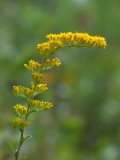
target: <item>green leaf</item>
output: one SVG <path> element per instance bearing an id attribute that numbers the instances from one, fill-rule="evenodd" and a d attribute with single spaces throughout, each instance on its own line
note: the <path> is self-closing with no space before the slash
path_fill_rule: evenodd
<path id="1" fill-rule="evenodd" d="M 12 144 L 8 143 L 8 145 L 11 149 L 14 154 L 14 149 Z"/>
<path id="2" fill-rule="evenodd" d="M 28 158 L 27 157 L 24 157 L 20 160 L 24 160 Z"/>
<path id="3" fill-rule="evenodd" d="M 29 139 L 33 137 L 30 135 L 29 135 L 25 137 L 27 138 L 23 141 L 29 140 Z"/>

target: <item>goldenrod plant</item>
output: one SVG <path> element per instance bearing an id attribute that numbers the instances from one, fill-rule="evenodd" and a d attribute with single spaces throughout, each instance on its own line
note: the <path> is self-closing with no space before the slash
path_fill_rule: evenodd
<path id="1" fill-rule="evenodd" d="M 27 108 L 26 107 L 21 105 L 22 104 L 16 104 L 18 105 L 14 106 L 14 110 L 18 117 L 14 118 L 13 122 L 13 126 L 14 128 L 19 130 L 21 135 L 20 138 L 19 144 L 17 149 L 13 149 L 13 145 L 9 144 L 14 153 L 15 159 L 16 160 L 18 160 L 21 147 L 23 145 L 24 141 L 31 137 L 24 134 L 25 129 L 31 124 L 28 120 L 29 115 L 35 112 L 41 111 L 45 111 L 53 107 L 52 103 L 39 100 L 34 100 L 35 96 L 44 92 L 48 90 L 47 85 L 45 84 L 41 84 L 41 80 L 42 80 L 44 76 L 43 73 L 44 72 L 48 70 L 53 69 L 61 65 L 61 61 L 57 58 L 51 59 L 50 57 L 58 50 L 65 47 L 101 47 L 105 48 L 106 46 L 106 41 L 104 37 L 96 36 L 91 36 L 86 33 L 75 33 L 67 32 L 69 33 L 51 34 L 47 35 L 46 38 L 48 38 L 48 41 L 44 43 L 40 44 L 38 42 L 37 49 L 39 53 L 42 57 L 42 61 L 39 63 L 32 60 L 29 61 L 28 64 L 23 64 L 26 69 L 26 70 L 31 71 L 31 76 L 33 80 L 33 82 L 31 82 L 31 87 L 29 88 L 24 87 L 20 85 L 18 86 L 13 86 L 13 92 L 16 96 L 20 96 L 27 99 L 26 100 Z M 26 157 L 23 157 L 22 160 L 26 159 Z"/>

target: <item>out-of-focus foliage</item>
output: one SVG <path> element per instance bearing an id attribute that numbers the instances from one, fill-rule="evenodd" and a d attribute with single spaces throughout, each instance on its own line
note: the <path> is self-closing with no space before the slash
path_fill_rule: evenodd
<path id="1" fill-rule="evenodd" d="M 21 84 L 27 87 L 30 86 L 31 78 L 29 74 L 24 68 L 23 64 L 32 59 L 40 61 L 41 59 L 37 51 L 36 46 L 38 42 L 40 43 L 46 41 L 45 36 L 50 33 L 70 32 L 87 32 L 91 35 L 99 35 L 106 37 L 107 43 L 108 45 L 106 50 L 95 48 L 77 48 L 70 49 L 68 48 L 58 51 L 57 56 L 61 59 L 62 65 L 53 72 L 46 73 L 44 81 L 48 84 L 49 90 L 42 95 L 42 99 L 52 102 L 55 106 L 49 111 L 35 114 L 31 117 L 31 126 L 27 130 L 27 134 L 31 134 L 33 136 L 31 140 L 25 143 L 21 151 L 21 156 L 27 155 L 30 160 L 84 160 L 120 160 L 120 72 L 120 15 L 120 0 L 98 0 L 100 1 L 92 0 L 35 0 L 37 1 L 27 0 L 24 1 L 20 0 L 2 0 L 0 3 L 0 17 L 1 21 L 0 30 L 0 98 L 0 116 L 1 120 L 0 127 L 0 160 L 13 160 L 12 154 L 9 149 L 7 143 L 12 143 L 15 147 L 18 143 L 20 134 L 17 131 L 12 129 L 12 119 L 14 116 L 13 106 L 16 104 L 20 104 L 25 105 L 25 101 L 20 98 L 16 98 L 12 92 L 12 86 Z"/>

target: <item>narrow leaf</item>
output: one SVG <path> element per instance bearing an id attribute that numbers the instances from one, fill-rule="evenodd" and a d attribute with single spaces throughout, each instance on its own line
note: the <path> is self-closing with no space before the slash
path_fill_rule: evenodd
<path id="1" fill-rule="evenodd" d="M 25 141 L 30 139 L 31 138 L 33 137 L 30 135 L 29 135 L 27 136 L 26 137 Z"/>
<path id="2" fill-rule="evenodd" d="M 12 144 L 8 143 L 8 145 L 11 149 L 14 154 L 14 149 Z"/>

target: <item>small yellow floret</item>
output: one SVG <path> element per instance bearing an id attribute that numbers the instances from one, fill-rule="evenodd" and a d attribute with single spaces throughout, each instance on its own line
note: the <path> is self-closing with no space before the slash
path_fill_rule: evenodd
<path id="1" fill-rule="evenodd" d="M 30 122 L 24 122 L 24 120 L 23 119 L 15 118 L 13 121 L 13 127 L 16 128 L 21 128 L 28 127 L 30 124 Z"/>
<path id="2" fill-rule="evenodd" d="M 30 106 L 41 110 L 46 110 L 52 107 L 53 107 L 52 103 L 42 101 L 36 100 L 31 100 L 30 102 Z"/>
<path id="3" fill-rule="evenodd" d="M 16 113 L 20 113 L 21 114 L 26 115 L 27 111 L 27 107 L 26 109 L 25 107 L 21 105 L 18 105 L 14 106 L 14 109 Z"/>

